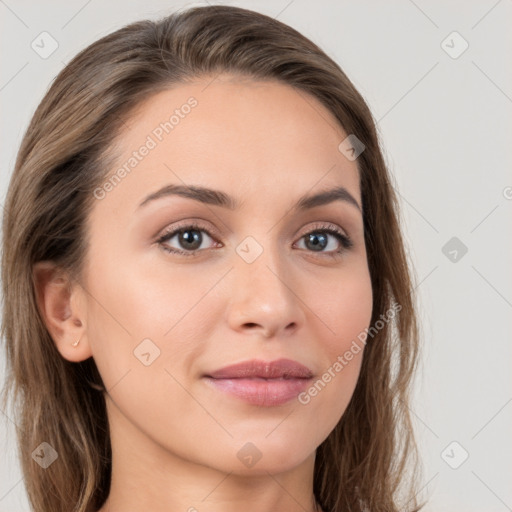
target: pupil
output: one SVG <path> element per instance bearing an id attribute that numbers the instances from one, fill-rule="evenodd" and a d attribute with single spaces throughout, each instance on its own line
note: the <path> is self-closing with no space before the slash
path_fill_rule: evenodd
<path id="1" fill-rule="evenodd" d="M 186 248 L 191 249 L 197 249 L 201 244 L 201 235 L 199 231 L 195 230 L 188 230 L 181 233 L 180 241 Z M 192 233 L 192 235 L 189 234 Z M 192 245 L 192 247 L 189 246 Z"/>
<path id="2" fill-rule="evenodd" d="M 308 242 L 306 243 L 310 243 L 313 249 L 313 250 L 317 250 L 318 246 L 321 249 L 326 248 L 327 238 L 324 234 L 319 235 L 311 234 L 308 237 Z"/>

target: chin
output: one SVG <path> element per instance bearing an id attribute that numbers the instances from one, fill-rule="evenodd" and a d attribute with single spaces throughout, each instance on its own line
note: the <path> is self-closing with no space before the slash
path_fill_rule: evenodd
<path id="1" fill-rule="evenodd" d="M 303 463 L 310 457 L 314 457 L 316 449 L 313 445 L 309 451 L 304 442 L 298 439 L 296 441 L 289 435 L 286 441 L 279 435 L 274 440 L 265 439 L 264 435 L 260 440 L 257 436 L 249 440 L 232 443 L 236 446 L 226 449 L 229 453 L 223 456 L 215 457 L 212 463 L 217 466 L 219 470 L 241 476 L 265 476 L 286 472 L 291 470 Z M 219 464 L 219 460 L 223 460 L 224 464 Z"/>

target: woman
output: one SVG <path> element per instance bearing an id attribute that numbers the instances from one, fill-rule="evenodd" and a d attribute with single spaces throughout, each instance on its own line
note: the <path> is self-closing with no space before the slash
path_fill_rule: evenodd
<path id="1" fill-rule="evenodd" d="M 19 404 L 17 416 L 20 460 L 30 501 L 35 511 L 117 512 L 130 510 L 247 511 L 420 511 L 416 498 L 417 454 L 408 409 L 409 386 L 417 363 L 418 335 L 410 273 L 400 230 L 397 201 L 380 150 L 374 122 L 366 104 L 339 66 L 297 31 L 265 15 L 235 7 L 213 6 L 190 9 L 155 22 L 143 21 L 122 28 L 87 47 L 63 69 L 40 104 L 23 139 L 7 195 L 3 228 L 3 330 L 9 374 L 3 397 Z"/>

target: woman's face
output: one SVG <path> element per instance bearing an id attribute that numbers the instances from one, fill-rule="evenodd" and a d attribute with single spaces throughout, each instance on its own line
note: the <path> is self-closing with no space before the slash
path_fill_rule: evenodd
<path id="1" fill-rule="evenodd" d="M 277 82 L 253 82 L 224 75 L 173 88 L 149 98 L 125 124 L 119 143 L 120 157 L 100 189 L 89 219 L 90 246 L 86 261 L 83 300 L 85 333 L 80 346 L 84 360 L 92 354 L 108 391 L 107 404 L 114 447 L 122 441 L 140 462 L 147 455 L 162 462 L 177 458 L 227 472 L 263 474 L 287 470 L 313 458 L 315 450 L 342 418 L 358 379 L 363 350 L 344 358 L 372 317 L 372 291 L 365 247 L 357 164 L 337 148 L 346 136 L 333 117 L 316 99 Z M 310 369 L 312 377 L 276 381 L 279 371 L 268 382 L 251 374 L 225 374 L 223 380 L 206 377 L 225 367 L 253 360 L 265 363 L 282 359 L 292 360 Z M 346 194 L 298 207 L 299 199 L 342 187 Z M 337 231 L 352 241 L 347 249 L 341 239 L 324 229 Z M 328 375 L 316 392 L 310 390 L 327 371 Z M 183 194 L 164 193 L 178 186 Z"/>

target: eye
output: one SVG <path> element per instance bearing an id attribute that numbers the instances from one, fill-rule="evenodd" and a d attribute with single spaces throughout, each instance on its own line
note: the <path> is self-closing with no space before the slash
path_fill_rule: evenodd
<path id="1" fill-rule="evenodd" d="M 334 225 L 330 224 L 317 226 L 314 230 L 310 231 L 301 237 L 299 241 L 304 241 L 305 249 L 328 256 L 335 257 L 340 254 L 353 247 L 353 243 L 350 238 Z"/>
<path id="2" fill-rule="evenodd" d="M 182 226 L 175 227 L 165 232 L 158 238 L 157 243 L 167 252 L 187 256 L 195 256 L 201 251 L 209 248 L 207 243 L 204 247 L 205 238 L 202 233 L 205 233 L 207 238 L 215 240 L 206 227 L 196 222 L 191 222 Z M 336 225 L 330 223 L 316 226 L 315 229 L 308 232 L 299 239 L 304 242 L 305 247 L 299 247 L 323 256 L 336 257 L 347 250 L 353 247 L 353 243 L 350 238 L 341 231 Z M 174 239 L 178 247 L 171 247 L 170 242 Z M 220 244 L 216 240 L 215 244 Z"/>
<path id="3" fill-rule="evenodd" d="M 202 247 L 204 240 L 202 233 L 206 233 L 207 237 L 213 240 L 213 238 L 207 229 L 203 226 L 197 223 L 190 223 L 181 227 L 175 228 L 170 231 L 165 232 L 157 241 L 165 251 L 186 256 L 195 256 L 199 251 L 209 247 Z M 169 247 L 169 242 L 176 237 L 176 243 L 180 247 Z"/>

